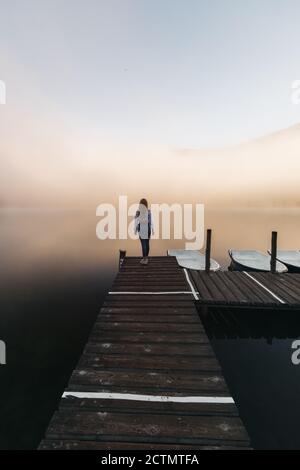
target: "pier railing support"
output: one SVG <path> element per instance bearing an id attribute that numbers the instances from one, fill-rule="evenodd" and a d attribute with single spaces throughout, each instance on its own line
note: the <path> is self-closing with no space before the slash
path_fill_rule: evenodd
<path id="1" fill-rule="evenodd" d="M 277 250 L 277 233 L 276 231 L 272 231 L 271 248 L 271 259 L 270 263 L 271 273 L 276 273 L 276 268 Z"/>
<path id="2" fill-rule="evenodd" d="M 126 257 L 126 251 L 124 250 L 119 250 L 119 271 L 121 267 L 125 257 Z"/>
<path id="3" fill-rule="evenodd" d="M 211 247 L 211 236 L 212 230 L 210 229 L 207 230 L 206 242 L 205 261 L 205 271 L 208 275 L 210 271 Z"/>

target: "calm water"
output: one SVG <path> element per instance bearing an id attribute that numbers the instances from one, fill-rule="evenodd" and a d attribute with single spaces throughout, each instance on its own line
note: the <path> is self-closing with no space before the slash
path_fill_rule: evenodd
<path id="1" fill-rule="evenodd" d="M 137 254 L 140 248 L 136 242 L 100 242 L 95 235 L 96 217 L 89 211 L 0 211 L 0 251 L 1 255 L 0 278 L 0 338 L 7 343 L 7 365 L 0 367 L 0 449 L 36 448 L 44 432 L 74 367 L 79 358 L 104 296 L 115 275 L 119 248 L 126 248 L 129 254 Z M 298 401 L 300 389 L 300 367 L 291 364 L 291 342 L 300 336 L 300 321 L 297 314 L 285 312 L 279 316 L 273 312 L 231 312 L 227 314 L 215 311 L 204 321 L 232 392 L 239 406 L 241 414 L 255 446 L 266 448 L 300 448 L 300 439 L 297 427 L 300 420 Z M 250 211 L 212 212 L 206 214 L 206 224 L 213 229 L 213 256 L 226 266 L 228 262 L 227 248 L 247 248 L 268 249 L 271 230 L 278 230 L 280 248 L 299 248 L 300 217 L 298 211 Z M 152 241 L 152 255 L 164 254 L 167 248 L 183 246 L 179 243 Z"/>

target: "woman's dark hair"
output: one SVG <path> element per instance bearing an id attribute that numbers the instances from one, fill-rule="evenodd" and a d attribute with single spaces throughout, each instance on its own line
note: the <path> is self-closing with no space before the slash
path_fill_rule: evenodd
<path id="1" fill-rule="evenodd" d="M 148 207 L 148 203 L 146 199 L 144 198 L 141 199 L 139 204 L 142 205 L 144 205 L 147 209 Z"/>

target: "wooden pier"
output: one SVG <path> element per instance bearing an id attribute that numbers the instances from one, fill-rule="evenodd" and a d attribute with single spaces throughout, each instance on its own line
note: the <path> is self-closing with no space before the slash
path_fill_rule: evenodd
<path id="1" fill-rule="evenodd" d="M 231 307 L 235 306 L 240 307 L 269 308 L 291 308 L 300 309 L 300 274 L 288 273 L 281 274 L 268 272 L 264 273 L 260 272 L 232 272 L 228 271 L 211 272 L 208 276 L 205 272 L 189 270 L 189 275 L 196 292 L 197 299 L 200 304 L 214 306 Z"/>
<path id="2" fill-rule="evenodd" d="M 210 288 L 201 291 L 202 285 L 178 265 L 174 257 L 151 257 L 148 266 L 139 265 L 139 258 L 125 258 L 121 268 L 97 318 L 84 351 L 50 423 L 40 449 L 218 449 L 247 449 L 250 445 L 249 438 L 239 416 L 238 410 L 230 393 L 195 306 L 198 291 L 203 292 L 202 301 L 211 302 Z M 205 274 L 212 281 L 217 279 Z"/>

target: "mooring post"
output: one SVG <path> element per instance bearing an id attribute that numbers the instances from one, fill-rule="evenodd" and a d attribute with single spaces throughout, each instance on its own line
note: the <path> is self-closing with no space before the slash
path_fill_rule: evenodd
<path id="1" fill-rule="evenodd" d="M 121 267 L 125 257 L 126 257 L 126 251 L 124 250 L 119 250 L 119 271 Z"/>
<path id="2" fill-rule="evenodd" d="M 276 231 L 272 231 L 271 250 L 271 258 L 270 265 L 271 271 L 272 273 L 276 273 L 276 268 L 277 250 L 277 233 Z"/>
<path id="3" fill-rule="evenodd" d="M 210 271 L 211 247 L 211 229 L 208 229 L 207 232 L 206 243 L 205 262 L 205 270 L 208 275 Z"/>

